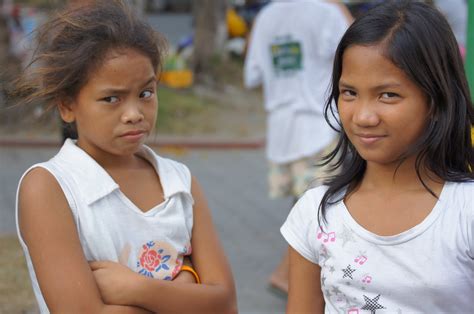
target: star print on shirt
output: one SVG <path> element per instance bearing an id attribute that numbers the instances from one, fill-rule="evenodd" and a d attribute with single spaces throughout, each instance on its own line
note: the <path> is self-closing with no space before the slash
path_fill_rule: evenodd
<path id="1" fill-rule="evenodd" d="M 342 270 L 344 274 L 342 278 L 348 277 L 352 280 L 353 280 L 352 273 L 356 271 L 354 268 L 353 270 L 349 264 L 347 267 L 348 268 L 342 269 Z"/>
<path id="2" fill-rule="evenodd" d="M 344 225 L 343 226 L 343 230 L 341 234 L 340 232 L 339 238 L 343 239 L 342 240 L 342 246 L 344 247 L 347 242 L 356 242 L 354 238 L 353 239 L 353 234 L 351 230 L 349 229 Z"/>
<path id="3" fill-rule="evenodd" d="M 328 251 L 327 247 L 323 244 L 320 249 L 319 256 L 320 261 L 321 265 L 325 266 L 327 262 L 331 257 L 331 253 Z"/>
<path id="4" fill-rule="evenodd" d="M 329 290 L 325 290 L 325 296 L 329 299 L 332 295 Z"/>
<path id="5" fill-rule="evenodd" d="M 379 297 L 380 299 L 380 294 L 378 295 L 372 299 L 364 295 L 363 296 L 366 303 L 361 309 L 371 311 L 372 314 L 375 314 L 377 309 L 385 309 L 385 307 L 378 303 Z"/>
<path id="6" fill-rule="evenodd" d="M 338 287 L 333 287 L 333 291 L 332 289 L 333 294 L 338 295 L 342 293 L 339 289 Z"/>

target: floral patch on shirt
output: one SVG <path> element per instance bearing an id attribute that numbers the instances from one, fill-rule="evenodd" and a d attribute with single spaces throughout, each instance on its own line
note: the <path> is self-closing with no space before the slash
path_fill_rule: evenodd
<path id="1" fill-rule="evenodd" d="M 182 255 L 178 253 L 173 246 L 165 242 L 153 241 L 149 241 L 141 247 L 137 257 L 136 267 L 139 274 L 152 278 L 167 280 L 171 280 L 178 274 L 182 264 Z"/>

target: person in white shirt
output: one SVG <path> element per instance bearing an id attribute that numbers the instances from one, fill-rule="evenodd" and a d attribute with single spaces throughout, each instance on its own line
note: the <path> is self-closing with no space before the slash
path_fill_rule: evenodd
<path id="1" fill-rule="evenodd" d="M 440 11 L 444 14 L 450 25 L 457 40 L 463 59 L 465 58 L 466 50 L 467 31 L 468 29 L 467 25 L 468 19 L 468 5 L 467 0 L 433 0 L 434 3 Z"/>
<path id="2" fill-rule="evenodd" d="M 157 114 L 157 77 L 165 48 L 163 39 L 121 1 L 94 1 L 89 4 L 68 9 L 42 26 L 39 31 L 39 45 L 34 63 L 22 76 L 16 90 L 26 104 L 41 101 L 46 105 L 58 108 L 62 119 L 77 126 L 78 141 L 68 139 L 56 156 L 27 170 L 20 182 L 17 195 L 17 221 L 18 235 L 25 253 L 34 291 L 41 313 L 167 313 L 172 312 L 235 313 L 237 309 L 234 283 L 229 266 L 219 242 L 204 195 L 197 181 L 183 164 L 156 155 L 144 142 L 155 126 Z"/>
<path id="3" fill-rule="evenodd" d="M 263 84 L 264 104 L 267 115 L 267 141 L 266 154 L 269 161 L 269 194 L 271 198 L 292 196 L 295 200 L 317 179 L 324 176 L 327 167 L 322 167 L 317 164 L 336 138 L 336 134 L 326 122 L 323 113 L 323 109 L 327 91 L 329 87 L 333 56 L 338 42 L 348 25 L 348 20 L 338 5 L 324 1 L 306 0 L 294 0 L 290 1 L 273 1 L 258 14 L 252 28 L 244 68 L 245 87 L 252 88 Z M 270 284 L 287 292 L 288 257 L 286 253 L 280 264 L 270 278 Z"/>
<path id="4" fill-rule="evenodd" d="M 466 0 L 434 0 L 433 2 L 437 7 L 445 16 L 452 29 L 458 43 L 460 45 L 464 47 L 466 46 L 466 41 L 468 10 L 468 5 Z"/>
<path id="5" fill-rule="evenodd" d="M 341 39 L 335 55 L 331 94 L 324 113 L 331 116 L 336 109 L 340 120 L 340 135 L 338 144 L 332 155 L 338 161 L 350 159 L 344 171 L 327 180 L 324 185 L 307 191 L 294 207 L 280 231 L 290 246 L 290 274 L 287 313 L 471 313 L 474 293 L 474 198 L 474 152 L 471 142 L 471 126 L 474 122 L 474 112 L 461 57 L 455 37 L 443 15 L 433 6 L 417 1 L 399 0 L 384 2 L 353 23 Z"/>

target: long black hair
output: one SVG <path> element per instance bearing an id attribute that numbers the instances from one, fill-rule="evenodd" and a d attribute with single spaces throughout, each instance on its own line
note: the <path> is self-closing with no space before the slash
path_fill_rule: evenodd
<path id="1" fill-rule="evenodd" d="M 474 156 L 471 140 L 471 126 L 474 122 L 474 114 L 467 82 L 459 49 L 451 29 L 443 15 L 432 6 L 421 2 L 409 0 L 386 1 L 357 19 L 348 29 L 340 41 L 335 55 L 330 93 L 325 108 L 325 120 L 330 124 L 333 116 L 337 118 L 336 109 L 340 92 L 338 87 L 342 71 L 343 55 L 347 48 L 357 45 L 364 46 L 382 46 L 385 57 L 402 70 L 428 97 L 429 108 L 431 116 L 422 135 L 399 159 L 400 164 L 409 156 L 416 155 L 416 172 L 419 179 L 424 186 L 432 195 L 436 196 L 427 186 L 421 176 L 421 169 L 427 170 L 445 181 L 461 182 L 474 180 Z M 325 159 L 325 164 L 334 161 L 333 170 L 340 168 L 346 163 L 343 171 L 325 182 L 328 186 L 320 205 L 320 216 L 325 220 L 326 207 L 339 201 L 354 190 L 363 177 L 366 167 L 366 162 L 358 153 L 346 135 L 340 121 L 337 119 L 339 126 L 331 126 L 340 133 L 338 145 Z"/>

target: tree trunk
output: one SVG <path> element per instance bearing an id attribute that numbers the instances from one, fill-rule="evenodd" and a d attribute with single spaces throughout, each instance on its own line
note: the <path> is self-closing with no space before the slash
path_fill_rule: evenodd
<path id="1" fill-rule="evenodd" d="M 227 37 L 226 15 L 227 5 L 227 1 L 223 0 L 201 0 L 199 1 L 193 1 L 193 12 L 195 24 L 194 45 L 193 68 L 196 81 L 202 83 L 214 83 L 213 74 L 213 69 L 225 56 L 225 52 L 224 48 Z"/>

